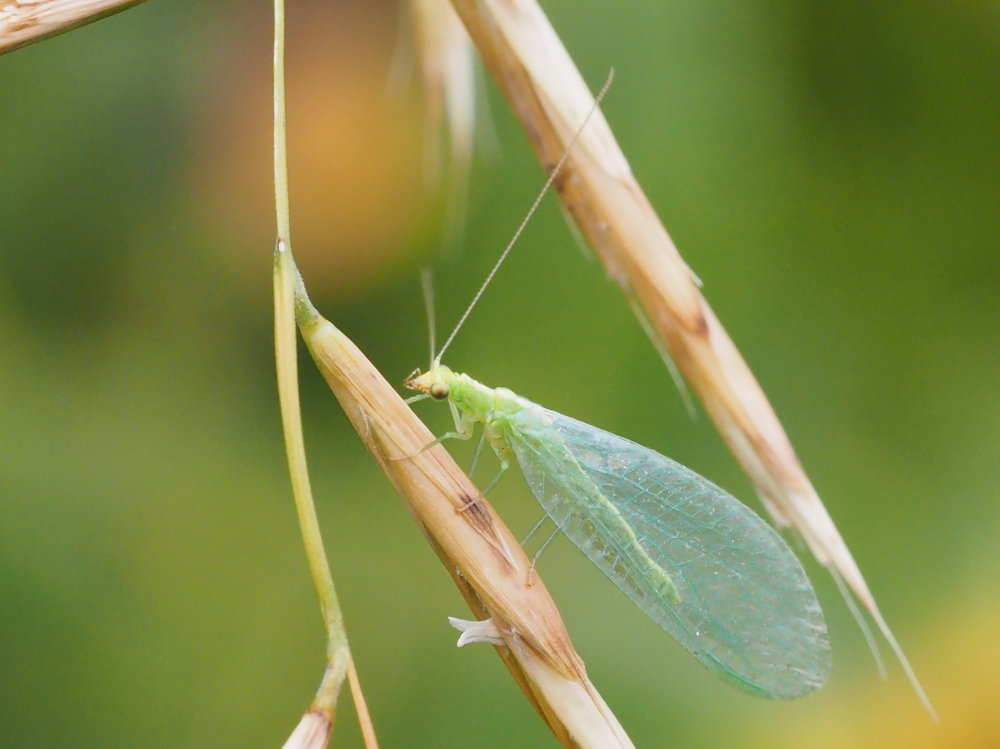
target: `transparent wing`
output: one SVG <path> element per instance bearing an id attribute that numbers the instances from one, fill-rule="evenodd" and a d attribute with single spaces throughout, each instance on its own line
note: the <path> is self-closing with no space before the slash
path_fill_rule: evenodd
<path id="1" fill-rule="evenodd" d="M 732 683 L 756 695 L 772 698 L 795 698 L 821 687 L 830 674 L 831 657 L 825 621 L 814 591 L 799 562 L 780 536 L 755 513 L 716 485 L 671 459 L 610 433 L 537 406 L 526 410 L 512 420 L 511 442 L 526 479 L 543 508 L 562 530 L 628 597 L 707 666 Z M 673 591 L 656 582 L 649 563 L 655 563 L 673 582 Z M 633 530 L 623 534 L 622 520 Z M 643 551 L 635 554 L 636 541 Z"/>

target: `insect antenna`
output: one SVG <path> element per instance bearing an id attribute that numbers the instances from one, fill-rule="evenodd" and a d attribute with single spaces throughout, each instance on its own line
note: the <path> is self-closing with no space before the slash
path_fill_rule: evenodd
<path id="1" fill-rule="evenodd" d="M 433 360 L 433 364 L 439 364 L 442 356 L 450 345 L 512 249 L 569 157 L 573 147 L 606 94 L 614 78 L 614 69 L 610 68 L 608 77 L 595 98 L 591 108 L 569 142 L 528 211 L 503 251 L 442 347 Z"/>

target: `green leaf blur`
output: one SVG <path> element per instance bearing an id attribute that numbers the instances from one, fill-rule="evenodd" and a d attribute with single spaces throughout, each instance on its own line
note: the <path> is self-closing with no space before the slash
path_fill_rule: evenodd
<path id="1" fill-rule="evenodd" d="M 828 687 L 806 700 L 776 704 L 744 697 L 698 665 L 561 539 L 539 563 L 596 685 L 639 747 L 989 746 L 1000 735 L 997 564 L 1000 347 L 1000 19 L 991 3 L 545 3 L 553 23 L 595 88 L 613 64 L 618 76 L 603 108 L 638 176 L 719 315 L 760 380 L 940 714 L 933 727 L 894 663 L 884 684 L 825 570 L 806 562 L 830 623 L 835 671 Z M 280 437 L 271 346 L 270 8 L 265 4 L 154 2 L 0 58 L 0 520 L 0 735 L 5 746 L 234 747 L 279 745 L 293 728 L 322 674 L 323 634 L 298 535 Z M 504 102 L 488 89 L 500 149 L 476 161 L 462 251 L 442 252 L 442 200 L 424 176 L 422 103 L 413 91 L 386 94 L 398 14 L 394 3 L 305 3 L 289 7 L 289 111 L 293 236 L 301 267 L 318 307 L 360 345 L 389 378 L 399 380 L 428 357 L 417 268 L 434 263 L 441 334 L 458 317 L 544 180 Z M 468 614 L 452 584 L 306 358 L 302 370 L 306 433 L 321 518 L 357 664 L 385 747 L 545 746 L 554 743 L 489 648 L 457 649 L 445 616 Z M 619 292 L 576 246 L 550 196 L 450 351 L 450 366 L 670 455 L 761 509 L 706 417 L 693 422 Z M 517 532 L 526 533 L 539 515 L 526 485 L 512 473 L 490 497 Z M 359 745 L 346 694 L 332 745 Z M 416 406 L 439 431 L 448 415 Z"/>

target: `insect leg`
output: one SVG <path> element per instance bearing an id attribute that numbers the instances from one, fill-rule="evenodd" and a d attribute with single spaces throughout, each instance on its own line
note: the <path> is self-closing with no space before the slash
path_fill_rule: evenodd
<path id="1" fill-rule="evenodd" d="M 485 489 L 474 499 L 470 500 L 458 509 L 463 511 L 485 496 L 498 483 L 509 467 L 509 463 L 502 460 L 500 469 L 494 478 L 489 483 Z"/>
<path id="2" fill-rule="evenodd" d="M 548 515 L 543 514 L 542 516 L 531 529 L 528 533 L 521 541 L 521 545 L 524 546 L 528 541 L 538 530 L 545 522 L 548 518 Z"/>
<path id="3" fill-rule="evenodd" d="M 428 449 L 449 439 L 456 439 L 467 440 L 471 439 L 474 433 L 474 422 L 461 413 L 451 404 L 452 406 L 456 429 L 442 435 L 424 447 L 421 452 Z"/>
<path id="4" fill-rule="evenodd" d="M 536 563 L 546 548 L 559 533 L 560 529 L 557 526 L 556 528 L 543 543 L 533 556 L 526 580 L 526 585 L 531 585 Z M 536 529 L 546 519 L 546 515 L 536 526 Z"/>
<path id="5" fill-rule="evenodd" d="M 483 491 L 482 494 L 484 496 L 498 483 L 509 467 L 509 463 L 502 461 L 498 472 Z"/>
<path id="6" fill-rule="evenodd" d="M 486 433 L 484 429 L 482 434 L 471 464 L 467 474 L 471 478 L 474 472 L 486 440 Z"/>
<path id="7" fill-rule="evenodd" d="M 473 436 L 474 430 L 474 422 L 463 414 L 459 412 L 455 406 L 449 402 L 451 407 L 456 429 L 446 433 L 436 438 L 414 453 L 394 458 L 392 460 L 399 460 L 410 459 L 443 442 L 448 439 L 457 439 L 468 440 Z"/>

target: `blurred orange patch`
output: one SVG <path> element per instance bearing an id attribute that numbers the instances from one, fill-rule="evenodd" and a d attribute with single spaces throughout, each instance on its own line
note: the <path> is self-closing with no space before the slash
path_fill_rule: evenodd
<path id="1" fill-rule="evenodd" d="M 313 2 L 290 7 L 286 48 L 287 117 L 293 247 L 310 288 L 318 293 L 359 293 L 413 251 L 412 235 L 435 197 L 423 176 L 423 110 L 414 86 L 405 96 L 389 89 L 389 71 L 398 34 L 396 17 L 378 4 Z M 270 41 L 260 18 L 254 18 L 252 30 L 235 42 L 230 70 L 218 79 L 211 98 L 215 105 L 193 165 L 205 193 L 198 198 L 207 221 L 218 222 L 223 245 L 234 248 L 236 258 L 253 266 L 251 273 L 258 273 L 261 254 L 270 249 L 275 229 L 273 200 Z"/>
<path id="2" fill-rule="evenodd" d="M 935 607 L 943 617 L 929 624 L 930 640 L 910 644 L 910 657 L 923 679 L 929 696 L 940 716 L 940 723 L 935 724 L 922 709 L 899 670 L 890 668 L 888 682 L 871 679 L 849 694 L 849 701 L 842 702 L 838 711 L 831 710 L 797 726 L 795 737 L 782 743 L 787 746 L 838 749 L 845 747 L 905 747 L 909 749 L 987 749 L 1000 746 L 1000 609 L 996 602 L 966 597 L 956 605 Z"/>

